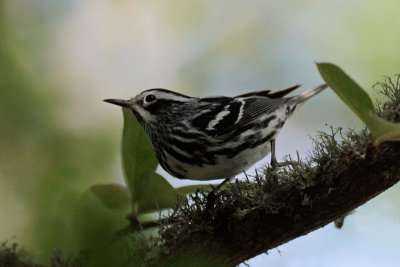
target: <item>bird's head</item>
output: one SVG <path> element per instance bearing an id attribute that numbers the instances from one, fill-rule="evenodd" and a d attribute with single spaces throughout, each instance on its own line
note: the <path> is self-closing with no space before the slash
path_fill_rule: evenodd
<path id="1" fill-rule="evenodd" d="M 115 99 L 106 99 L 103 101 L 130 109 L 142 125 L 146 125 L 150 123 L 158 121 L 167 122 L 166 119 L 171 117 L 172 114 L 179 115 L 182 111 L 182 107 L 191 102 L 194 98 L 165 89 L 160 89 L 149 89 L 142 92 L 129 100 Z"/>

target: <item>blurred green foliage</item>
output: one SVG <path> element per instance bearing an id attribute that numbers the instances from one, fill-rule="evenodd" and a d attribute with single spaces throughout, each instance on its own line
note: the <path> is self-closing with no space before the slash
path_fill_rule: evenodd
<path id="1" fill-rule="evenodd" d="M 92 182 L 108 180 L 116 142 L 112 141 L 106 131 L 94 131 L 79 135 L 66 131 L 54 115 L 59 101 L 57 94 L 51 89 L 47 79 L 41 80 L 32 78 L 23 66 L 18 51 L 14 45 L 13 27 L 5 22 L 3 1 L 0 5 L 0 35 L 2 36 L 0 46 L 0 170 L 0 184 L 6 184 L 12 191 L 12 196 L 19 202 L 9 203 L 12 217 L 7 218 L 5 223 L 26 219 L 27 228 L 19 233 L 25 235 L 16 237 L 25 241 L 29 248 L 43 260 L 48 260 L 51 254 L 58 248 L 68 252 L 76 253 L 80 242 L 84 241 L 79 234 L 79 226 L 96 222 L 104 223 L 88 213 L 83 217 L 77 211 L 82 194 Z M 38 38 L 47 36 L 44 27 L 42 32 L 36 32 Z M 40 53 L 44 51 L 25 51 L 24 56 L 29 56 L 29 52 Z M 17 214 L 21 210 L 27 214 Z M 29 58 L 34 61 L 34 56 Z M 17 207 L 22 205 L 22 209 Z"/>
<path id="2" fill-rule="evenodd" d="M 125 239 L 116 239 L 115 234 L 129 223 L 125 218 L 131 203 L 142 213 L 170 207 L 175 203 L 177 194 L 183 196 L 190 191 L 194 191 L 198 187 L 184 187 L 182 191 L 176 190 L 162 177 L 155 173 L 157 162 L 148 139 L 132 115 L 125 112 L 124 116 L 127 123 L 124 128 L 123 153 L 125 176 L 130 192 L 121 186 L 113 184 L 102 185 L 97 183 L 111 181 L 111 164 L 115 156 L 116 141 L 111 140 L 107 130 L 94 129 L 78 135 L 67 130 L 57 116 L 59 107 L 61 90 L 54 91 L 54 84 L 42 73 L 35 73 L 35 77 L 26 69 L 20 59 L 21 54 L 14 44 L 13 36 L 14 28 L 0 19 L 0 35 L 5 37 L 0 42 L 0 150 L 1 172 L 0 183 L 6 183 L 12 188 L 12 192 L 19 203 L 10 203 L 10 208 L 17 204 L 22 204 L 28 220 L 23 240 L 41 261 L 47 261 L 57 248 L 68 256 L 78 256 L 90 266 L 116 266 L 133 261 L 131 247 Z M 41 64 L 40 59 L 35 60 L 35 55 L 41 54 L 45 48 L 32 45 L 23 55 L 29 58 L 31 64 Z M 46 38 L 46 26 L 35 32 L 35 40 L 29 40 L 35 43 L 37 38 Z M 91 191 L 86 191 L 91 184 L 96 184 Z M 17 217 L 9 220 L 19 220 Z M 127 202 L 132 195 L 132 200 Z"/>

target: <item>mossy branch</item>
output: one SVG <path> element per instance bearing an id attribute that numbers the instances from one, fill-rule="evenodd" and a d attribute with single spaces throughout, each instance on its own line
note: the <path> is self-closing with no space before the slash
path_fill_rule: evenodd
<path id="1" fill-rule="evenodd" d="M 267 167 L 245 181 L 236 181 L 220 192 L 213 208 L 206 210 L 207 204 L 206 197 L 207 193 L 199 192 L 190 196 L 189 202 L 180 202 L 168 216 L 156 223 L 148 223 L 149 227 L 159 226 L 159 237 L 149 238 L 144 231 L 136 231 L 127 238 L 117 238 L 127 242 L 126 249 L 119 257 L 128 253 L 129 264 L 138 265 L 175 266 L 217 266 L 233 266 L 319 228 L 348 213 L 397 183 L 400 178 L 400 142 L 386 142 L 378 147 L 372 146 L 370 135 L 366 130 L 359 132 L 351 130 L 345 132 L 338 128 L 331 128 L 331 132 L 319 134 L 314 140 L 314 146 L 307 160 L 286 158 L 287 166 L 274 171 Z M 388 78 L 382 83 L 377 83 L 389 101 L 378 104 L 378 112 L 381 117 L 394 122 L 400 122 L 400 74 L 394 82 Z M 33 262 L 14 245 L 2 244 L 0 248 L 0 264 L 9 263 L 14 266 L 44 266 Z M 60 253 L 55 253 L 49 266 L 83 266 L 87 260 L 84 256 L 65 257 Z M 94 255 L 104 253 L 104 249 L 89 252 Z"/>
<path id="2" fill-rule="evenodd" d="M 142 251 L 148 264 L 163 264 L 167 262 L 178 264 L 189 258 L 193 263 L 197 258 L 193 255 L 199 255 L 198 260 L 225 266 L 233 266 L 319 228 L 348 213 L 397 183 L 400 178 L 400 142 L 387 142 L 376 148 L 372 145 L 369 133 L 365 130 L 357 133 L 351 130 L 345 133 L 340 129 L 332 129 L 330 133 L 322 133 L 314 139 L 314 147 L 307 161 L 286 159 L 288 166 L 273 173 L 268 167 L 254 177 L 244 181 L 236 181 L 220 193 L 213 209 L 206 210 L 205 194 L 200 192 L 191 196 L 188 204 L 179 204 L 163 222 L 159 230 L 160 238 L 155 240 L 153 244 Z M 381 116 L 392 121 L 399 121 L 400 92 L 399 83 L 393 84 L 390 79 L 380 85 L 389 101 L 380 105 L 379 112 Z"/>

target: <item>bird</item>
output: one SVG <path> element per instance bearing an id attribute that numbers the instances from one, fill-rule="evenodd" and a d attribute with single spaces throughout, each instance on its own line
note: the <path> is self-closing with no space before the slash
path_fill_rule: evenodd
<path id="1" fill-rule="evenodd" d="M 166 172 L 179 179 L 204 180 L 225 179 L 216 189 L 217 189 L 265 157 L 271 152 L 271 165 L 274 170 L 279 166 L 275 154 L 275 139 L 287 120 L 297 108 L 310 98 L 329 86 L 323 84 L 296 96 L 286 96 L 302 85 L 298 84 L 283 90 L 274 92 L 267 90 L 251 92 L 232 97 L 225 96 L 193 97 L 165 89 L 160 88 L 148 89 L 127 100 L 121 99 L 105 99 L 104 101 L 130 110 L 149 137 L 159 163 Z"/>

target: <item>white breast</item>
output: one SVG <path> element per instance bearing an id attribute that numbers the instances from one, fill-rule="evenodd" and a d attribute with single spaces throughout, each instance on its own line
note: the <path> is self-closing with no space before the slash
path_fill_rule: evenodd
<path id="1" fill-rule="evenodd" d="M 245 171 L 256 163 L 270 153 L 270 143 L 268 142 L 255 148 L 251 149 L 247 149 L 243 151 L 236 156 L 232 158 L 228 158 L 225 156 L 218 156 L 216 160 L 217 164 L 215 165 L 202 165 L 204 166 L 191 165 L 179 163 L 181 167 L 187 170 L 186 177 L 184 177 L 188 179 L 199 180 L 208 180 L 228 178 L 232 177 Z M 169 163 L 173 165 L 178 164 L 171 156 L 172 162 Z"/>

